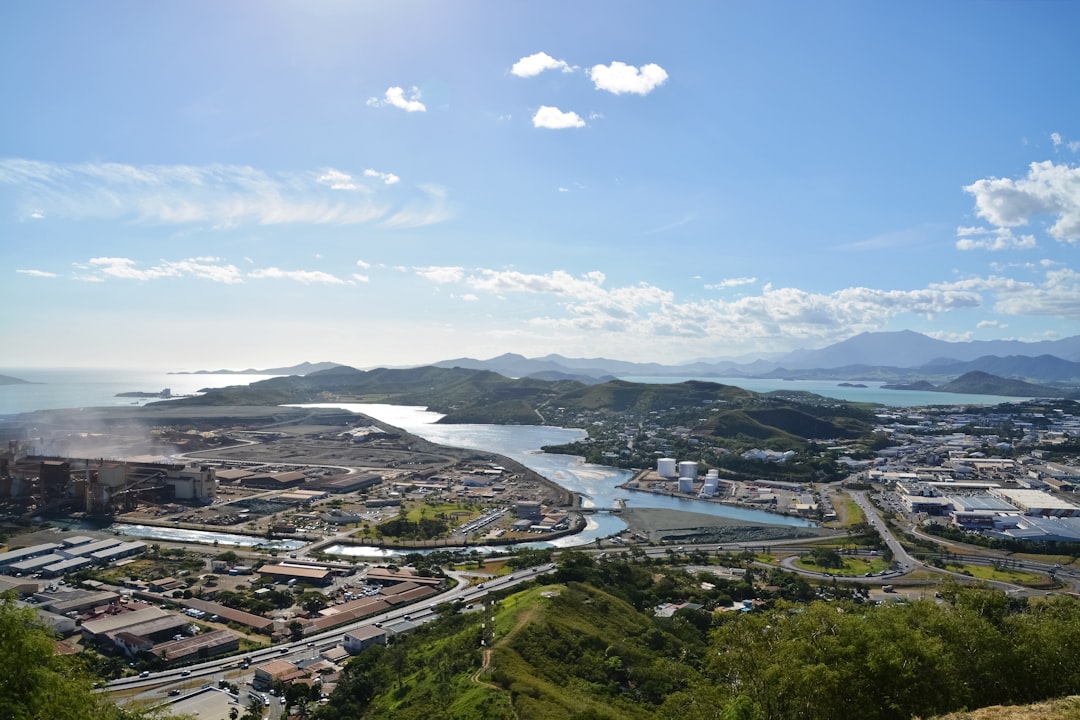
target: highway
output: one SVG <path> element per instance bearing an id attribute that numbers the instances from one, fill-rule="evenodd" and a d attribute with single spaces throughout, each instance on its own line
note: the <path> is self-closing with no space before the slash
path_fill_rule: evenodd
<path id="1" fill-rule="evenodd" d="M 341 643 L 344 634 L 363 626 L 382 625 L 406 619 L 417 624 L 434 619 L 437 606 L 446 602 L 468 604 L 483 600 L 489 593 L 510 588 L 554 571 L 556 567 L 554 563 L 517 570 L 509 575 L 493 578 L 477 585 L 469 585 L 466 576 L 450 573 L 459 582 L 456 586 L 419 604 L 397 609 L 296 641 L 238 655 L 234 655 L 180 668 L 151 673 L 148 677 L 132 676 L 111 681 L 99 689 L 104 692 L 139 692 L 138 700 L 165 700 L 169 690 L 205 683 L 213 683 L 227 673 L 235 674 L 244 669 L 245 660 L 252 667 L 276 659 L 297 660 L 317 656 L 320 651 L 331 648 Z"/>

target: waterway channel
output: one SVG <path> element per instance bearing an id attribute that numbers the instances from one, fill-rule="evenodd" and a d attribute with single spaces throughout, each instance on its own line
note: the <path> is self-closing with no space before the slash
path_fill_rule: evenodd
<path id="1" fill-rule="evenodd" d="M 301 407 L 337 408 L 363 414 L 433 442 L 449 446 L 486 451 L 507 457 L 520 463 L 567 490 L 581 495 L 583 507 L 609 508 L 621 506 L 628 508 L 658 508 L 706 514 L 753 523 L 805 527 L 813 526 L 812 522 L 798 518 L 711 502 L 633 491 L 618 487 L 633 475 L 631 471 L 583 462 L 580 457 L 542 452 L 540 447 L 568 443 L 586 437 L 584 430 L 546 426 L 514 426 L 467 424 L 435 424 L 444 416 L 421 407 L 380 404 L 326 403 L 297 405 Z M 262 547 L 290 551 L 306 545 L 303 541 L 275 540 L 236 534 L 141 525 L 115 524 L 110 529 L 114 532 L 147 540 L 243 547 Z M 548 542 L 520 543 L 524 547 L 570 547 L 586 545 L 621 532 L 627 526 L 618 514 L 601 513 L 586 515 L 587 526 L 583 531 Z M 390 557 L 402 554 L 399 550 L 358 545 L 336 544 L 322 549 L 329 554 L 357 557 Z M 504 551 L 506 547 L 469 546 L 468 550 L 486 553 Z"/>

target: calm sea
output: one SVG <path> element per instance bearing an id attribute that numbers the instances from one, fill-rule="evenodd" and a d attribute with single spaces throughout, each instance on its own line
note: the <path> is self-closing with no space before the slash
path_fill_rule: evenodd
<path id="1" fill-rule="evenodd" d="M 110 407 L 157 402 L 160 398 L 142 399 L 117 397 L 118 392 L 159 392 L 168 387 L 174 396 L 194 394 L 204 388 L 217 388 L 235 385 L 245 385 L 272 377 L 268 375 L 205 374 L 191 375 L 132 369 L 21 368 L 0 368 L 0 374 L 21 379 L 35 384 L 0 385 L 0 416 L 49 409 Z"/>

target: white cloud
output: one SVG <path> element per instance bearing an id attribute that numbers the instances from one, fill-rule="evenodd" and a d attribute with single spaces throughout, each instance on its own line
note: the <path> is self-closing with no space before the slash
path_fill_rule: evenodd
<path id="1" fill-rule="evenodd" d="M 994 329 L 1003 329 L 1008 327 L 1007 324 L 997 320 L 984 320 L 977 323 L 976 328 L 981 329 L 987 328 Z"/>
<path id="2" fill-rule="evenodd" d="M 459 282 L 464 278 L 465 274 L 464 268 L 458 267 L 426 267 L 424 268 L 413 268 L 414 272 L 421 277 L 438 284 L 453 283 Z"/>
<path id="3" fill-rule="evenodd" d="M 90 271 L 91 275 L 101 279 L 111 278 L 144 281 L 168 278 L 190 277 L 229 284 L 237 284 L 242 282 L 242 275 L 236 267 L 230 264 L 222 264 L 217 258 L 194 258 L 178 261 L 162 261 L 158 264 L 147 268 L 141 268 L 136 261 L 128 258 L 98 257 L 89 260 L 87 265 L 79 268 Z"/>
<path id="4" fill-rule="evenodd" d="M 307 271 L 301 270 L 295 271 L 283 270 L 273 267 L 250 271 L 246 276 L 256 279 L 284 279 L 291 280 L 305 284 L 331 284 L 335 285 L 346 284 L 343 280 L 333 275 L 320 271 Z"/>
<path id="5" fill-rule="evenodd" d="M 370 276 L 357 273 L 353 273 L 351 277 L 357 282 L 364 283 L 368 283 L 370 280 Z"/>
<path id="6" fill-rule="evenodd" d="M 354 183 L 351 175 L 332 168 L 325 173 L 317 178 L 317 182 L 326 185 L 335 190 L 359 190 L 359 186 Z"/>
<path id="7" fill-rule="evenodd" d="M 931 286 L 936 289 L 984 294 L 993 301 L 994 311 L 1007 315 L 1059 317 L 1071 320 L 1080 320 L 1080 274 L 1069 268 L 1047 269 L 1042 281 L 1022 281 L 1002 276 L 976 277 Z"/>
<path id="8" fill-rule="evenodd" d="M 543 52 L 539 52 L 532 55 L 523 57 L 514 64 L 511 69 L 512 74 L 523 78 L 536 76 L 547 70 L 560 70 L 564 73 L 571 73 L 573 69 L 565 60 L 557 60 Z"/>
<path id="9" fill-rule="evenodd" d="M 355 264 L 358 267 L 362 269 L 369 269 L 371 266 L 371 264 L 361 259 L 358 259 Z"/>
<path id="10" fill-rule="evenodd" d="M 421 93 L 418 87 L 413 86 L 407 98 L 403 87 L 393 86 L 387 89 L 382 100 L 374 97 L 368 99 L 367 104 L 373 107 L 379 107 L 390 106 L 399 108 L 408 112 L 426 112 L 426 106 L 420 101 Z"/>
<path id="11" fill-rule="evenodd" d="M 1011 249 L 1034 249 L 1037 245 L 1035 237 L 1029 234 L 1017 236 L 1007 227 L 1000 227 L 992 229 L 977 227 L 959 227 L 956 232 L 958 239 L 956 243 L 956 248 L 963 251 L 980 249 L 984 250 L 997 251 Z"/>
<path id="12" fill-rule="evenodd" d="M 741 277 L 739 278 L 729 278 L 713 284 L 706 284 L 704 288 L 713 290 L 722 289 L 757 283 L 757 277 Z"/>
<path id="13" fill-rule="evenodd" d="M 668 74 L 663 68 L 656 64 L 648 64 L 639 68 L 617 61 L 606 66 L 601 64 L 593 66 L 588 72 L 589 76 L 593 81 L 596 88 L 616 94 L 632 93 L 641 95 L 645 95 L 661 85 L 668 79 Z"/>
<path id="14" fill-rule="evenodd" d="M 585 121 L 575 112 L 564 112 L 553 106 L 541 106 L 532 119 L 533 125 L 538 128 L 557 129 L 575 128 L 585 126 Z"/>
<path id="15" fill-rule="evenodd" d="M 1047 216 L 1054 220 L 1048 232 L 1058 240 L 1073 243 L 1080 242 L 1080 167 L 1058 165 L 1051 161 L 1031 163 L 1027 176 L 1018 180 L 1006 178 L 991 178 L 979 180 L 963 189 L 975 197 L 978 216 L 998 227 L 1007 228 L 1027 225 L 1035 218 Z"/>
<path id="16" fill-rule="evenodd" d="M 45 215 L 44 213 L 38 210 L 30 212 L 30 218 L 35 220 L 40 219 L 44 219 Z"/>
<path id="17" fill-rule="evenodd" d="M 380 172 L 373 169 L 365 169 L 363 174 L 367 177 L 377 178 L 387 185 L 395 184 L 399 182 L 400 178 L 392 173 L 384 172 Z"/>
<path id="18" fill-rule="evenodd" d="M 54 217 L 81 219 L 110 219 L 155 224 L 207 224 L 219 230 L 246 225 L 308 224 L 351 225 L 387 220 L 389 225 L 417 226 L 440 222 L 447 217 L 446 190 L 432 191 L 430 186 L 394 190 L 392 198 L 375 188 L 366 187 L 344 170 L 332 168 L 310 173 L 267 173 L 248 166 L 211 165 L 203 166 L 132 166 L 113 163 L 59 164 L 17 159 L 0 159 L 0 185 L 12 185 L 11 195 L 26 208 Z M 391 173 L 380 173 L 381 185 L 398 181 Z"/>
<path id="19" fill-rule="evenodd" d="M 475 302 L 479 301 L 479 297 L 477 295 L 470 293 L 462 295 L 460 299 L 467 302 Z"/>
<path id="20" fill-rule="evenodd" d="M 570 191 L 569 188 L 565 187 L 558 187 L 557 190 L 560 193 L 566 193 Z"/>
<path id="21" fill-rule="evenodd" d="M 1063 146 L 1073 152 L 1080 151 L 1080 141 L 1070 141 L 1066 142 L 1063 138 L 1060 133 L 1055 132 L 1050 135 L 1054 147 L 1057 149 Z"/>
<path id="22" fill-rule="evenodd" d="M 55 278 L 59 276 L 55 273 L 33 269 L 18 269 L 14 272 L 32 277 L 47 278 Z"/>

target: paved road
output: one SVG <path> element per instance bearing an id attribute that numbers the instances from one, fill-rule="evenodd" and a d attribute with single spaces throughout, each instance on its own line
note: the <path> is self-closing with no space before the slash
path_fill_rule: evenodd
<path id="1" fill-rule="evenodd" d="M 107 683 L 102 689 L 107 692 L 139 690 L 139 699 L 166 699 L 169 690 L 215 682 L 229 672 L 235 675 L 241 668 L 241 659 L 246 659 L 252 667 L 275 659 L 298 660 L 317 656 L 319 652 L 339 645 L 345 633 L 363 626 L 380 625 L 406 619 L 415 623 L 427 622 L 437 617 L 436 607 L 443 603 L 460 601 L 464 604 L 476 603 L 492 592 L 515 586 L 554 571 L 557 566 L 553 563 L 528 568 L 475 585 L 469 585 L 466 577 L 453 572 L 447 573 L 459 580 L 456 586 L 419 604 L 397 609 L 293 642 L 247 653 L 242 656 L 231 656 L 181 668 L 154 673 L 145 678 L 136 676 L 118 679 Z"/>

